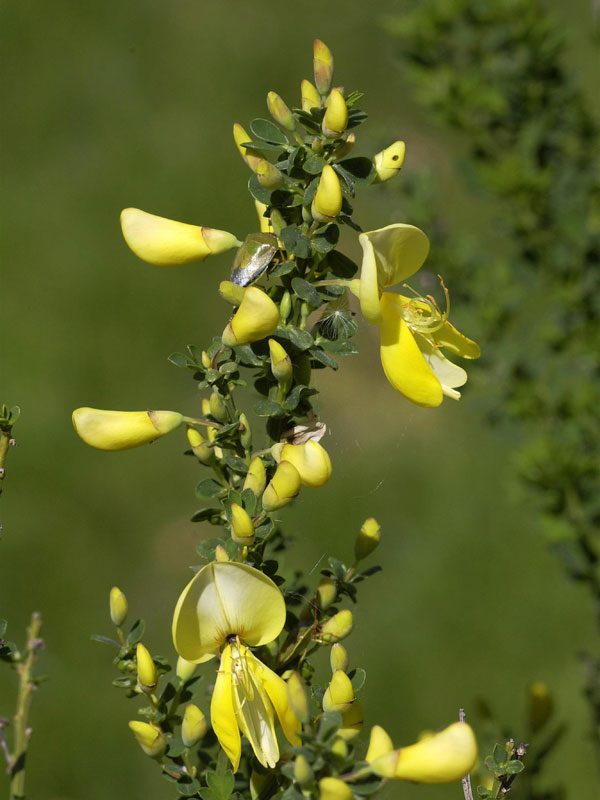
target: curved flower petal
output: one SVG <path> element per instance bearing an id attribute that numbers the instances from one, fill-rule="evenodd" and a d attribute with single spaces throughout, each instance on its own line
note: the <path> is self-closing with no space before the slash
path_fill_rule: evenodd
<path id="1" fill-rule="evenodd" d="M 284 625 L 286 616 L 285 603 L 282 593 L 269 578 L 254 568 L 235 562 L 213 562 L 202 568 L 186 587 L 179 598 L 174 615 L 172 631 L 175 647 L 179 655 L 190 661 L 200 663 L 217 654 L 230 635 L 236 635 L 250 646 L 257 646 L 268 643 L 277 637 Z"/>
<path id="2" fill-rule="evenodd" d="M 460 779 L 473 769 L 477 756 L 477 743 L 471 727 L 466 722 L 456 722 L 436 734 L 413 745 L 400 749 L 395 774 L 397 778 L 432 784 L 449 782 Z"/>
<path id="3" fill-rule="evenodd" d="M 426 407 L 434 407 L 440 405 L 443 399 L 442 385 L 427 363 L 394 301 L 395 296 L 389 293 L 383 293 L 381 300 L 381 308 L 383 319 L 380 329 L 381 344 L 380 353 L 383 368 L 387 378 L 394 388 L 414 403 Z"/>
<path id="4" fill-rule="evenodd" d="M 121 213 L 121 224 L 123 235 L 130 249 L 140 258 L 149 263 L 160 266 L 173 266 L 186 264 L 195 261 L 202 260 L 211 255 L 237 247 L 241 244 L 234 235 L 225 231 L 183 223 L 148 213 L 136 208 L 126 208 Z"/>
<path id="5" fill-rule="evenodd" d="M 461 333 L 450 323 L 446 321 L 440 329 L 431 334 L 432 338 L 439 347 L 447 348 L 451 352 L 464 358 L 471 359 L 477 359 L 481 354 L 481 350 L 478 344 Z"/>
<path id="6" fill-rule="evenodd" d="M 302 444 L 285 444 L 281 450 L 280 459 L 292 463 L 299 473 L 301 482 L 305 485 L 314 488 L 322 487 L 330 478 L 332 471 L 332 466 L 330 458 L 324 447 L 317 442 L 312 440 Z"/>
<path id="7" fill-rule="evenodd" d="M 130 449 L 153 441 L 178 427 L 184 419 L 179 412 L 150 410 L 132 412 L 96 409 L 82 406 L 73 412 L 72 419 L 76 432 L 85 443 L 98 449 L 112 451 Z"/>
<path id="8" fill-rule="evenodd" d="M 232 763 L 233 771 L 237 771 L 241 755 L 241 738 L 234 707 L 233 694 L 233 681 L 231 647 L 229 646 L 224 649 L 212 696 L 210 710 L 212 726 L 221 746 Z"/>
<path id="9" fill-rule="evenodd" d="M 463 386 L 466 382 L 468 377 L 466 371 L 446 358 L 441 351 L 429 342 L 427 338 L 415 332 L 414 336 L 418 346 L 425 360 L 441 384 L 443 394 L 458 400 L 461 396 L 459 392 L 455 391 L 456 387 Z"/>
<path id="10" fill-rule="evenodd" d="M 289 704 L 287 685 L 283 679 L 256 658 L 253 654 L 248 651 L 248 660 L 251 668 L 258 676 L 276 712 L 284 734 L 287 740 L 294 746 L 299 746 L 301 741 L 298 735 L 301 729 L 301 724 Z"/>
<path id="11" fill-rule="evenodd" d="M 393 750 L 393 743 L 390 737 L 384 729 L 380 725 L 375 725 L 371 730 L 369 744 L 365 760 L 369 763 L 380 757 L 385 755 Z"/>
<path id="12" fill-rule="evenodd" d="M 363 250 L 363 257 L 360 282 L 360 297 L 361 311 L 366 320 L 375 324 L 381 324 L 382 318 L 379 297 L 381 290 L 407 279 L 421 268 L 429 252 L 429 241 L 424 232 L 412 225 L 397 223 L 377 230 L 359 234 L 359 241 Z"/>

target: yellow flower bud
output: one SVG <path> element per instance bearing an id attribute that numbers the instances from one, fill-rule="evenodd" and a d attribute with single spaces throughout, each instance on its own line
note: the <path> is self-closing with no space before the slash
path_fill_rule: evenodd
<path id="1" fill-rule="evenodd" d="M 261 495 L 265 488 L 266 484 L 266 471 L 263 463 L 260 457 L 256 456 L 251 462 L 243 486 L 243 490 L 247 489 L 251 489 L 257 497 Z"/>
<path id="2" fill-rule="evenodd" d="M 163 755 L 166 750 L 167 744 L 166 739 L 160 729 L 145 722 L 135 720 L 129 722 L 128 725 L 143 751 L 150 757 L 157 758 Z"/>
<path id="3" fill-rule="evenodd" d="M 214 449 L 209 447 L 201 433 L 195 428 L 188 426 L 187 429 L 187 437 L 193 453 L 199 460 L 203 464 L 208 466 L 214 462 L 215 456 Z"/>
<path id="4" fill-rule="evenodd" d="M 273 375 L 280 384 L 288 384 L 291 382 L 293 369 L 290 357 L 280 343 L 273 339 L 268 339 L 271 362 L 271 370 Z"/>
<path id="5" fill-rule="evenodd" d="M 380 183 L 388 180 L 394 177 L 402 166 L 405 155 L 405 143 L 402 141 L 397 141 L 385 149 L 374 156 L 373 161 L 377 176 L 373 183 Z"/>
<path id="6" fill-rule="evenodd" d="M 261 185 L 265 188 L 270 189 L 274 189 L 282 183 L 283 178 L 282 174 L 275 165 L 263 158 L 256 162 L 254 170 Z"/>
<path id="7" fill-rule="evenodd" d="M 348 122 L 348 111 L 345 99 L 339 89 L 333 88 L 326 101 L 326 110 L 322 125 L 322 130 L 325 136 L 329 138 L 335 138 L 340 137 L 345 130 Z"/>
<path id="8" fill-rule="evenodd" d="M 313 63 L 315 83 L 318 91 L 321 95 L 326 95 L 330 89 L 334 67 L 332 54 L 328 47 L 320 40 L 316 39 L 313 45 Z"/>
<path id="9" fill-rule="evenodd" d="M 321 628 L 320 638 L 327 642 L 332 643 L 336 642 L 348 636 L 351 632 L 353 628 L 353 618 L 351 610 L 342 610 L 325 622 Z"/>
<path id="10" fill-rule="evenodd" d="M 317 590 L 317 598 L 320 609 L 325 610 L 332 605 L 336 598 L 337 592 L 337 586 L 336 581 L 328 577 L 323 577 L 320 581 Z"/>
<path id="11" fill-rule="evenodd" d="M 305 112 L 309 113 L 312 108 L 321 108 L 321 98 L 315 86 L 309 80 L 302 80 L 301 85 L 302 108 Z"/>
<path id="12" fill-rule="evenodd" d="M 117 587 L 113 586 L 110 591 L 109 598 L 110 616 L 113 623 L 116 627 L 121 627 L 127 616 L 128 610 L 128 605 L 126 597 L 122 591 Z"/>
<path id="13" fill-rule="evenodd" d="M 196 663 L 188 661 L 179 655 L 176 666 L 176 674 L 181 680 L 185 682 L 191 679 L 194 675 L 197 667 Z"/>
<path id="14" fill-rule="evenodd" d="M 246 164 L 254 171 L 256 171 L 256 166 L 260 161 L 264 160 L 259 152 L 250 148 L 241 147 L 243 143 L 251 141 L 251 138 L 240 124 L 235 123 L 233 127 L 233 134 L 235 143 L 237 148 Z"/>
<path id="15" fill-rule="evenodd" d="M 346 758 L 348 754 L 348 746 L 344 738 L 340 736 L 337 736 L 333 743 L 331 748 L 331 752 L 336 756 L 342 759 Z"/>
<path id="16" fill-rule="evenodd" d="M 327 222 L 331 221 L 337 217 L 341 210 L 342 204 L 342 191 L 339 179 L 335 171 L 330 165 L 326 165 L 323 169 L 315 197 L 312 203 L 311 210 L 312 215 L 318 222 Z"/>
<path id="17" fill-rule="evenodd" d="M 300 476 L 296 468 L 289 461 L 281 461 L 278 466 L 271 480 L 265 489 L 262 500 L 262 504 L 265 511 L 272 511 L 282 507 L 290 503 L 298 493 L 301 483 Z"/>
<path id="18" fill-rule="evenodd" d="M 72 417 L 76 432 L 85 443 L 98 449 L 110 451 L 130 449 L 143 444 L 149 443 L 177 428 L 183 421 L 182 414 L 170 411 L 151 411 L 128 412 L 105 410 L 84 407 L 74 410 Z"/>
<path id="19" fill-rule="evenodd" d="M 136 650 L 137 674 L 139 686 L 145 691 L 150 691 L 156 687 L 158 680 L 158 675 L 156 667 L 148 650 L 142 643 L 138 643 Z"/>
<path id="20" fill-rule="evenodd" d="M 300 754 L 296 758 L 294 764 L 294 780 L 299 784 L 302 789 L 306 789 L 311 787 L 314 781 L 314 773 L 307 759 L 304 755 Z"/>
<path id="21" fill-rule="evenodd" d="M 289 131 L 294 131 L 296 127 L 295 120 L 291 111 L 283 99 L 276 93 L 272 91 L 267 94 L 267 105 L 270 113 L 274 120 Z"/>
<path id="22" fill-rule="evenodd" d="M 201 356 L 201 360 L 202 366 L 206 369 L 208 369 L 212 367 L 212 362 L 210 357 L 207 352 L 203 349 Z"/>
<path id="23" fill-rule="evenodd" d="M 330 682 L 325 692 L 323 699 L 323 707 L 324 711 L 337 711 L 342 712 L 348 710 L 355 698 L 354 691 L 351 681 L 347 674 L 343 670 L 339 669 L 334 671 Z"/>
<path id="24" fill-rule="evenodd" d="M 205 716 L 201 710 L 194 704 L 188 704 L 185 708 L 181 731 L 182 740 L 185 747 L 192 747 L 205 736 L 208 729 L 208 724 Z"/>
<path id="25" fill-rule="evenodd" d="M 264 213 L 267 209 L 266 205 L 255 199 L 255 206 L 257 214 L 259 219 L 260 231 L 262 233 L 268 233 L 272 234 L 274 232 L 270 217 L 265 217 Z"/>
<path id="26" fill-rule="evenodd" d="M 338 161 L 344 158 L 350 153 L 354 146 L 356 142 L 356 137 L 354 133 L 350 132 L 347 136 L 344 142 L 343 142 L 336 147 L 332 154 L 332 158 L 337 161 Z"/>
<path id="27" fill-rule="evenodd" d="M 354 549 L 356 561 L 359 561 L 365 558 L 377 548 L 381 538 L 381 529 L 375 518 L 368 518 L 363 524 L 355 541 Z"/>
<path id="28" fill-rule="evenodd" d="M 231 527 L 231 535 L 234 542 L 239 545 L 247 546 L 253 543 L 254 539 L 254 526 L 252 520 L 246 511 L 240 505 L 233 503 L 231 507 L 232 522 Z"/>
<path id="29" fill-rule="evenodd" d="M 338 778 L 326 777 L 319 780 L 319 800 L 352 800 L 353 796 L 352 789 L 343 781 Z"/>
<path id="30" fill-rule="evenodd" d="M 218 421 L 223 423 L 228 421 L 228 414 L 222 397 L 217 390 L 214 389 L 209 399 L 211 415 Z"/>
<path id="31" fill-rule="evenodd" d="M 250 424 L 246 414 L 242 412 L 239 416 L 239 421 L 241 426 L 243 426 L 243 430 L 240 431 L 240 440 L 243 447 L 247 450 L 251 447 L 252 443 L 252 432 Z"/>
<path id="32" fill-rule="evenodd" d="M 347 711 L 342 713 L 342 725 L 338 732 L 338 736 L 347 741 L 349 741 L 358 735 L 363 725 L 364 715 L 362 707 L 359 701 L 355 700 Z"/>
<path id="33" fill-rule="evenodd" d="M 286 444 L 281 451 L 281 459 L 291 462 L 299 472 L 302 484 L 314 488 L 318 488 L 324 485 L 330 478 L 332 471 L 331 461 L 324 447 L 313 439 L 298 445 Z"/>
<path id="34" fill-rule="evenodd" d="M 538 681 L 533 683 L 530 687 L 529 694 L 529 720 L 531 728 L 535 731 L 542 727 L 552 714 L 552 699 L 546 684 Z"/>
<path id="35" fill-rule="evenodd" d="M 347 652 L 343 645 L 336 643 L 332 646 L 330 653 L 330 665 L 333 672 L 337 669 L 345 671 L 348 669 L 349 660 Z"/>
<path id="36" fill-rule="evenodd" d="M 266 293 L 254 286 L 250 286 L 245 292 L 244 297 L 238 309 L 224 331 L 222 337 L 223 344 L 232 347 L 254 342 L 264 338 L 273 332 L 279 323 L 279 309 Z"/>
<path id="37" fill-rule="evenodd" d="M 216 561 L 222 562 L 226 562 L 230 560 L 226 550 L 223 546 L 219 544 L 215 549 L 215 555 Z"/>
<path id="38" fill-rule="evenodd" d="M 282 322 L 286 321 L 290 313 L 291 309 L 291 297 L 290 292 L 286 290 L 284 294 L 280 303 L 280 318 Z"/>
<path id="39" fill-rule="evenodd" d="M 375 725 L 371 730 L 369 744 L 365 760 L 370 763 L 393 751 L 393 743 L 390 737 L 384 729 L 380 725 Z"/>
<path id="40" fill-rule="evenodd" d="M 176 266 L 202 260 L 213 254 L 218 254 L 239 246 L 241 244 L 234 235 L 225 231 L 183 223 L 151 214 L 135 208 L 126 208 L 121 213 L 121 224 L 123 235 L 130 249 L 141 259 L 154 265 L 163 266 Z"/>
<path id="41" fill-rule="evenodd" d="M 230 281 L 222 281 L 219 285 L 219 295 L 225 300 L 235 306 L 239 306 L 243 299 L 246 289 Z M 208 368 L 212 365 L 209 362 L 209 367 L 204 368 Z"/>
<path id="42" fill-rule="evenodd" d="M 287 686 L 288 702 L 294 713 L 301 723 L 306 724 L 309 720 L 310 713 L 307 696 L 300 676 L 297 672 L 292 672 L 287 681 Z"/>

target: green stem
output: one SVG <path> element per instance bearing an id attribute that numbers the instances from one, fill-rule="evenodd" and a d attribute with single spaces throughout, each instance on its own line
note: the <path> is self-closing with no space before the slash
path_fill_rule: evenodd
<path id="1" fill-rule="evenodd" d="M 27 630 L 27 653 L 24 660 L 17 668 L 19 676 L 19 685 L 16 712 L 14 716 L 15 742 L 14 751 L 10 771 L 11 780 L 10 787 L 10 800 L 19 800 L 25 797 L 24 791 L 25 783 L 25 765 L 28 742 L 31 732 L 27 725 L 28 715 L 33 693 L 36 687 L 32 677 L 32 671 L 38 653 L 41 647 L 41 641 L 39 637 L 42 621 L 39 612 L 33 612 L 31 622 Z"/>
<path id="2" fill-rule="evenodd" d="M 2 493 L 3 483 L 5 472 L 5 463 L 11 439 L 11 429 L 0 429 L 0 494 Z"/>

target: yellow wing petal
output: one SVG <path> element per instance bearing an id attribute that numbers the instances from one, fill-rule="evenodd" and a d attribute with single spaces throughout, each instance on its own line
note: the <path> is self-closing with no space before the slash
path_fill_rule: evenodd
<path id="1" fill-rule="evenodd" d="M 233 771 L 237 771 L 241 755 L 241 737 L 235 713 L 233 699 L 233 681 L 232 668 L 231 647 L 228 646 L 224 649 L 211 701 L 211 720 L 212 726 L 221 746 L 232 763 Z"/>
<path id="2" fill-rule="evenodd" d="M 462 334 L 450 323 L 446 322 L 440 329 L 432 334 L 432 337 L 438 346 L 446 348 L 452 352 L 464 358 L 475 359 L 481 355 L 481 349 L 477 343 Z"/>
<path id="3" fill-rule="evenodd" d="M 477 756 L 477 744 L 473 731 L 466 722 L 456 722 L 435 735 L 410 746 L 400 749 L 394 777 L 424 783 L 443 783 L 459 780 L 473 769 Z"/>
<path id="4" fill-rule="evenodd" d="M 286 739 L 294 746 L 299 746 L 301 742 L 299 736 L 301 725 L 289 704 L 286 682 L 274 672 L 267 667 L 249 652 L 247 657 L 253 662 L 253 666 L 276 712 Z"/>

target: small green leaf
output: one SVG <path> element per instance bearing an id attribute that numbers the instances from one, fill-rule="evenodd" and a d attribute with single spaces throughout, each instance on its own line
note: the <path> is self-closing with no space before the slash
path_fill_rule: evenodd
<path id="1" fill-rule="evenodd" d="M 224 491 L 224 487 L 214 479 L 210 478 L 198 483 L 195 490 L 195 493 L 198 498 L 212 498 L 217 497 Z"/>
<path id="2" fill-rule="evenodd" d="M 133 625 L 131 629 L 126 638 L 128 644 L 135 644 L 141 640 L 144 634 L 145 630 L 145 621 L 142 619 L 138 619 Z"/>
<path id="3" fill-rule="evenodd" d="M 290 325 L 283 329 L 278 329 L 276 333 L 284 338 L 287 338 L 297 348 L 302 351 L 307 350 L 313 343 L 313 338 L 309 332 Z"/>
<path id="4" fill-rule="evenodd" d="M 234 777 L 230 770 L 228 771 L 221 775 L 220 775 L 213 771 L 207 771 L 206 775 L 206 779 L 209 789 L 221 800 L 226 800 L 230 797 L 234 787 Z"/>
<path id="5" fill-rule="evenodd" d="M 321 718 L 317 734 L 317 739 L 320 741 L 325 741 L 335 734 L 337 733 L 342 723 L 342 715 L 338 712 L 325 712 Z"/>
<path id="6" fill-rule="evenodd" d="M 308 303 L 312 307 L 316 308 L 322 305 L 323 301 L 314 286 L 310 283 L 302 278 L 297 277 L 292 279 L 291 285 L 294 292 L 299 298 Z"/>
<path id="7" fill-rule="evenodd" d="M 254 407 L 254 411 L 258 416 L 269 417 L 279 417 L 285 415 L 285 411 L 280 404 L 270 400 L 266 399 L 258 402 Z"/>
<path id="8" fill-rule="evenodd" d="M 186 776 L 177 782 L 177 789 L 179 794 L 185 797 L 190 797 L 199 793 L 202 789 L 201 785 L 197 779 Z"/>
<path id="9" fill-rule="evenodd" d="M 338 370 L 339 366 L 336 361 L 320 348 L 315 347 L 310 350 L 311 357 L 325 366 L 330 368 L 334 370 Z"/>
<path id="10" fill-rule="evenodd" d="M 312 240 L 313 249 L 319 254 L 327 253 L 334 249 L 339 239 L 339 228 L 335 223 L 331 223 L 315 234 Z"/>
<path id="11" fill-rule="evenodd" d="M 353 687 L 355 692 L 358 692 L 363 686 L 366 680 L 366 671 L 362 668 L 358 667 L 353 670 L 349 675 Z"/>
<path id="12" fill-rule="evenodd" d="M 376 176 L 376 171 L 370 159 L 363 157 L 357 157 L 355 158 L 347 159 L 337 163 L 334 168 L 345 175 L 349 176 L 354 185 L 362 186 L 371 184 Z"/>
<path id="13" fill-rule="evenodd" d="M 336 340 L 329 340 L 325 339 L 318 343 L 326 350 L 337 355 L 356 355 L 359 351 L 358 345 L 353 342 Z"/>
<path id="14" fill-rule="evenodd" d="M 257 355 L 252 349 L 250 345 L 242 345 L 244 346 L 239 346 L 234 349 L 235 354 L 240 363 L 246 366 L 254 366 L 261 367 L 265 361 Z"/>
<path id="15" fill-rule="evenodd" d="M 244 489 L 241 495 L 243 508 L 247 511 L 250 516 L 252 516 L 255 514 L 257 506 L 257 497 L 251 489 Z"/>
<path id="16" fill-rule="evenodd" d="M 517 774 L 523 771 L 525 765 L 519 760 L 515 759 L 510 761 L 506 764 L 505 771 L 508 774 Z"/>
<path id="17" fill-rule="evenodd" d="M 304 385 L 300 384 L 295 386 L 283 402 L 283 407 L 285 410 L 290 412 L 295 410 L 303 397 L 313 395 L 317 393 L 317 389 L 312 389 Z"/>
<path id="18" fill-rule="evenodd" d="M 298 264 L 293 260 L 288 260 L 282 262 L 275 267 L 270 274 L 273 277 L 280 277 L 284 275 L 288 274 L 294 270 Z"/>
<path id="19" fill-rule="evenodd" d="M 220 508 L 211 507 L 196 511 L 191 518 L 191 522 L 198 522 L 207 521 L 214 525 L 221 525 L 225 523 L 222 516 L 222 512 Z"/>
<path id="20" fill-rule="evenodd" d="M 226 456 L 223 460 L 227 467 L 238 474 L 245 475 L 248 471 L 248 464 L 243 460 L 237 457 L 233 456 Z"/>
<path id="21" fill-rule="evenodd" d="M 267 152 L 274 152 L 281 153 L 282 149 L 280 145 L 276 144 L 266 141 L 249 141 L 249 142 L 240 143 L 240 147 L 250 148 L 258 151 Z"/>
<path id="22" fill-rule="evenodd" d="M 328 562 L 331 568 L 336 576 L 339 580 L 344 580 L 346 572 L 346 568 L 344 564 L 339 560 L 333 557 L 329 557 Z"/>
<path id="23" fill-rule="evenodd" d="M 120 643 L 108 637 L 102 635 L 96 634 L 91 634 L 90 639 L 119 648 L 121 647 Z"/>
<path id="24" fill-rule="evenodd" d="M 356 109 L 349 110 L 348 118 L 347 129 L 350 129 L 356 127 L 364 122 L 368 117 L 366 113 L 360 110 Z"/>
<path id="25" fill-rule="evenodd" d="M 327 256 L 327 267 L 338 277 L 348 279 L 353 277 L 358 270 L 358 265 L 353 261 L 338 250 L 332 250 Z"/>
<path id="26" fill-rule="evenodd" d="M 306 173 L 313 175 L 319 175 L 322 171 L 324 167 L 327 163 L 325 159 L 320 156 L 315 154 L 308 157 L 304 163 L 303 168 Z"/>
<path id="27" fill-rule="evenodd" d="M 196 367 L 197 365 L 193 362 L 185 355 L 181 353 L 176 352 L 169 355 L 168 357 L 168 361 L 180 368 Z"/>
<path id="28" fill-rule="evenodd" d="M 281 231 L 280 238 L 287 252 L 300 258 L 306 259 L 310 257 L 312 252 L 311 249 L 310 240 L 302 233 L 298 227 L 294 226 L 288 226 Z"/>
<path id="29" fill-rule="evenodd" d="M 250 124 L 250 131 L 259 139 L 269 142 L 282 145 L 288 145 L 289 143 L 287 138 L 283 132 L 272 122 L 268 120 L 260 118 L 256 118 Z"/>

